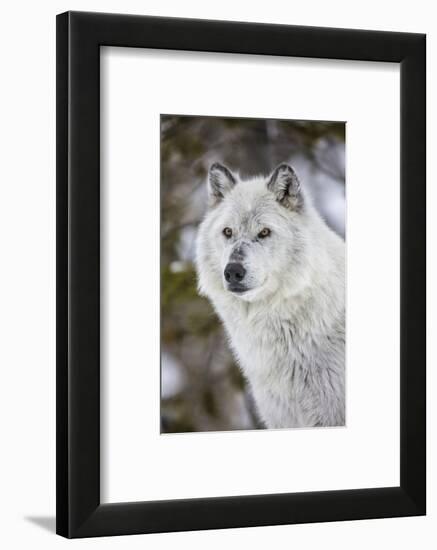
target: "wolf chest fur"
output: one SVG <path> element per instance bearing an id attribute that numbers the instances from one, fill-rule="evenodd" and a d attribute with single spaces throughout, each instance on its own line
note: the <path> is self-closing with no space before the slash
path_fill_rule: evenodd
<path id="1" fill-rule="evenodd" d="M 199 292 L 208 297 L 223 323 L 236 359 L 251 388 L 260 418 L 268 428 L 282 428 L 345 425 L 345 326 L 344 241 L 327 226 L 314 207 L 291 166 L 282 163 L 269 177 L 260 176 L 244 180 L 217 162 L 209 170 L 208 183 L 209 209 L 199 229 L 196 260 Z"/>

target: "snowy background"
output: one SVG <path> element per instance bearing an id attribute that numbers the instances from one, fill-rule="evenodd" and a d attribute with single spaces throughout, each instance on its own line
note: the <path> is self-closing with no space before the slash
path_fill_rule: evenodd
<path id="1" fill-rule="evenodd" d="M 177 432 L 258 429 L 263 427 L 258 419 L 250 393 L 231 354 L 221 325 L 208 301 L 197 294 L 194 264 L 195 244 L 198 226 L 206 212 L 206 177 L 208 168 L 212 162 L 219 161 L 246 177 L 260 173 L 268 174 L 281 162 L 286 161 L 293 165 L 302 183 L 309 191 L 317 208 L 330 227 L 345 238 L 345 124 L 341 122 L 295 121 L 161 115 L 161 335 L 162 343 L 161 366 L 161 432 Z"/>

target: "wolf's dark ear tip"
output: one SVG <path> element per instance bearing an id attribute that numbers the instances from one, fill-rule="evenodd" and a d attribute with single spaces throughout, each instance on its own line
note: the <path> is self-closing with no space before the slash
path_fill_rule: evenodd
<path id="1" fill-rule="evenodd" d="M 224 167 L 225 168 L 222 164 L 218 162 L 214 162 L 209 168 L 209 173 L 219 170 L 223 171 Z"/>
<path id="2" fill-rule="evenodd" d="M 230 170 L 224 165 L 218 162 L 214 162 L 209 169 L 209 174 L 210 180 L 214 180 L 215 183 L 222 186 L 228 184 L 235 185 L 236 181 L 234 176 Z"/>
<path id="3" fill-rule="evenodd" d="M 276 168 L 275 173 L 279 176 L 283 176 L 287 175 L 296 177 L 296 174 L 293 168 L 289 164 L 285 163 L 282 163 Z"/>

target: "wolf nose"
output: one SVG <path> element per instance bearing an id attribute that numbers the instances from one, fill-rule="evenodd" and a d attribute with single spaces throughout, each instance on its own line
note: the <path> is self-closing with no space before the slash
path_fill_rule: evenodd
<path id="1" fill-rule="evenodd" d="M 225 267 L 224 274 L 225 278 L 227 282 L 231 283 L 240 283 L 243 279 L 246 273 L 246 271 L 241 263 L 230 263 Z"/>

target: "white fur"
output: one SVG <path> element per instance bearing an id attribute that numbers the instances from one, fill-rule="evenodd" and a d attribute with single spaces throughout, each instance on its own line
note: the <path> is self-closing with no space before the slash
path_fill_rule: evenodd
<path id="1" fill-rule="evenodd" d="M 344 242 L 326 225 L 299 186 L 300 208 L 291 201 L 282 203 L 268 184 L 269 178 L 257 177 L 244 181 L 234 174 L 232 185 L 222 186 L 218 194 L 209 186 L 214 205 L 208 212 L 199 229 L 197 245 L 197 267 L 199 292 L 209 298 L 224 324 L 232 349 L 253 393 L 260 417 L 268 428 L 280 428 L 345 425 L 345 388 L 344 384 L 345 336 Z M 223 273 L 232 255 L 240 250 L 244 251 L 242 262 L 246 270 L 245 283 L 250 289 L 241 295 L 229 291 Z M 265 226 L 272 231 L 268 238 L 258 239 L 257 235 Z M 225 226 L 233 230 L 232 238 L 227 240 L 223 233 Z"/>

